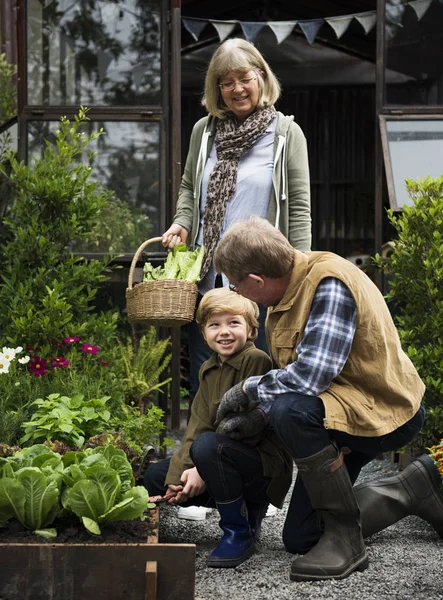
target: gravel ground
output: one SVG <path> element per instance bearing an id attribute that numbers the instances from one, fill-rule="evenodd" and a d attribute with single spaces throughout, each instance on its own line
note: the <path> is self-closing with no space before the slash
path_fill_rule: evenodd
<path id="1" fill-rule="evenodd" d="M 337 600 L 443 600 L 442 564 L 443 560 L 443 541 L 427 523 L 416 517 L 409 517 L 368 539 L 367 546 L 370 562 L 369 568 L 362 573 L 354 573 L 343 581 L 305 582 L 291 582 L 289 578 L 290 565 L 294 557 L 285 551 L 281 537 L 281 533 L 289 500 L 290 492 L 284 506 L 275 516 L 264 519 L 262 525 L 261 542 L 253 557 L 235 569 L 215 569 L 206 567 L 205 558 L 216 545 L 221 535 L 218 525 L 218 512 L 214 510 L 204 521 L 196 522 L 177 519 L 175 507 L 162 506 L 160 514 L 160 543 L 196 543 L 196 599 L 201 600 Z M 386 460 L 375 460 L 368 464 L 361 473 L 359 482 L 389 475 L 397 471 L 397 466 Z"/>

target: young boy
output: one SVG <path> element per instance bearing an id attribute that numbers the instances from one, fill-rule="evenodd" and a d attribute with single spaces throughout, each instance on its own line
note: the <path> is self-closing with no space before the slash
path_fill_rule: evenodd
<path id="1" fill-rule="evenodd" d="M 192 406 L 191 415 L 181 447 L 171 458 L 154 464 L 145 472 L 145 485 L 154 501 L 163 500 L 183 506 L 217 506 L 221 517 L 220 526 L 225 534 L 207 560 L 208 567 L 235 567 L 251 556 L 254 550 L 254 541 L 258 538 L 261 522 L 270 501 L 273 505 L 281 506 L 292 480 L 292 460 L 269 427 L 259 436 L 238 441 L 217 433 L 216 415 L 221 396 L 233 386 L 251 376 L 264 374 L 271 369 L 271 361 L 267 354 L 256 348 L 253 342 L 257 335 L 259 310 L 255 303 L 226 288 L 216 288 L 205 294 L 198 308 L 196 320 L 208 345 L 215 353 L 201 366 L 199 377 L 200 385 Z"/>

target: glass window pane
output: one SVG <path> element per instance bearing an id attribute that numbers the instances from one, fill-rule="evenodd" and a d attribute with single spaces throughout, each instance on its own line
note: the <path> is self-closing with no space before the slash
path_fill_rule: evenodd
<path id="1" fill-rule="evenodd" d="M 428 177 L 439 177 L 443 172 L 443 119 L 425 120 L 418 119 L 396 120 L 390 120 L 386 118 L 386 131 L 381 133 L 387 147 L 384 153 L 387 159 L 386 170 L 391 206 L 395 208 L 400 208 L 404 205 L 412 205 L 413 203 L 406 192 L 405 183 L 406 178 L 418 179 Z"/>
<path id="2" fill-rule="evenodd" d="M 102 0 L 44 0 L 27 0 L 27 57 L 28 79 L 28 105 L 37 105 L 161 105 L 161 0 L 128 0 L 122 1 Z"/>
<path id="3" fill-rule="evenodd" d="M 143 123 L 131 122 L 91 122 L 82 130 L 89 135 L 103 128 L 106 133 L 87 146 L 96 153 L 91 163 L 93 178 L 100 181 L 107 188 L 115 192 L 115 197 L 107 211 L 102 215 L 100 229 L 81 250 L 95 252 L 134 253 L 145 240 L 160 235 L 160 151 L 160 125 L 156 122 Z M 31 121 L 29 125 L 29 158 L 41 158 L 44 150 L 44 139 L 54 141 L 54 134 L 60 123 L 53 121 Z"/>
<path id="4" fill-rule="evenodd" d="M 409 2 L 409 0 L 386 0 L 385 31 L 386 59 L 386 81 L 391 82 L 386 85 L 385 104 L 414 105 L 443 105 L 443 62 L 441 58 L 443 54 L 443 2 Z"/>

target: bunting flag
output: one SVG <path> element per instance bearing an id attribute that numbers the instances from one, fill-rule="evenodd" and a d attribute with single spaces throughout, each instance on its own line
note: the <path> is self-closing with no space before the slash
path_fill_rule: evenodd
<path id="1" fill-rule="evenodd" d="M 218 21 L 212 20 L 210 21 L 215 28 L 218 34 L 220 42 L 224 41 L 231 33 L 235 27 L 238 21 Z"/>
<path id="2" fill-rule="evenodd" d="M 208 21 L 204 19 L 190 18 L 183 18 L 182 20 L 185 27 L 194 38 L 197 42 L 200 35 L 203 30 L 208 22 Z"/>
<path id="3" fill-rule="evenodd" d="M 259 33 L 266 23 L 260 22 L 240 22 L 240 24 L 244 34 L 246 41 L 253 42 Z"/>
<path id="4" fill-rule="evenodd" d="M 144 75 L 145 75 L 148 70 L 148 68 L 146 64 L 142 62 L 136 65 L 132 68 L 132 72 L 134 84 L 137 92 L 138 92 L 139 88 L 140 85 Z"/>
<path id="5" fill-rule="evenodd" d="M 182 17 L 183 25 L 197 42 L 200 35 L 207 23 L 211 23 L 217 32 L 220 42 L 224 41 L 233 31 L 236 25 L 240 25 L 245 38 L 251 42 L 255 40 L 262 29 L 267 26 L 273 31 L 278 44 L 282 43 L 287 37 L 291 35 L 296 25 L 299 26 L 309 44 L 313 45 L 322 25 L 326 23 L 331 27 L 338 40 L 344 35 L 354 19 L 361 25 L 366 35 L 370 33 L 376 25 L 377 15 L 376 10 L 369 11 L 339 16 L 326 17 L 307 20 L 281 21 L 251 22 L 232 20 L 227 21 L 197 18 Z M 429 8 L 433 1 L 437 1 L 443 4 L 443 0 L 410 0 L 404 4 L 386 5 L 386 20 L 393 24 L 401 27 L 403 16 L 408 5 L 412 8 L 417 16 L 417 20 L 421 20 Z M 48 3 L 54 0 L 40 0 Z"/>
<path id="6" fill-rule="evenodd" d="M 276 36 L 277 42 L 279 44 L 287 38 L 292 32 L 297 22 L 298 21 L 283 21 L 279 22 L 269 22 L 267 23 Z"/>
<path id="7" fill-rule="evenodd" d="M 298 21 L 298 25 L 302 30 L 308 42 L 312 45 L 314 42 L 317 34 L 319 30 L 325 21 L 322 19 L 315 19 L 309 20 Z"/>
<path id="8" fill-rule="evenodd" d="M 110 64 L 114 58 L 113 55 L 106 51 L 98 50 L 97 54 L 97 58 L 98 72 L 99 81 L 102 82 L 106 74 L 108 68 Z"/>
<path id="9" fill-rule="evenodd" d="M 369 11 L 371 12 L 359 13 L 353 16 L 362 26 L 364 30 L 366 35 L 373 29 L 376 23 L 376 17 L 377 19 L 376 11 Z"/>
<path id="10" fill-rule="evenodd" d="M 344 34 L 350 25 L 354 16 L 352 15 L 345 17 L 338 17 L 326 18 L 325 21 L 332 27 L 335 32 L 338 39 Z"/>
<path id="11" fill-rule="evenodd" d="M 432 2 L 432 0 L 414 0 L 410 2 L 409 1 L 409 6 L 411 6 L 414 10 L 417 16 L 417 19 L 420 20 L 424 15 L 426 13 Z"/>

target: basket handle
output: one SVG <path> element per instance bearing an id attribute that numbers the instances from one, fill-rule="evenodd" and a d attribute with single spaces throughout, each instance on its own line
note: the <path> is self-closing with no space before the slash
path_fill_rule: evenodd
<path id="1" fill-rule="evenodd" d="M 162 237 L 156 237 L 148 240 L 143 243 L 138 249 L 135 254 L 131 264 L 128 281 L 128 289 L 132 289 L 134 271 L 138 260 L 145 247 L 153 243 L 162 241 Z"/>

